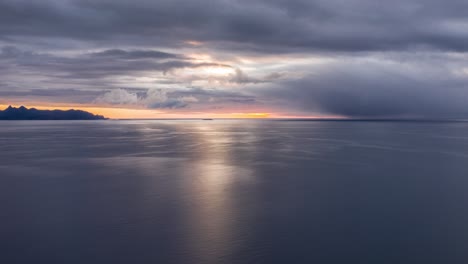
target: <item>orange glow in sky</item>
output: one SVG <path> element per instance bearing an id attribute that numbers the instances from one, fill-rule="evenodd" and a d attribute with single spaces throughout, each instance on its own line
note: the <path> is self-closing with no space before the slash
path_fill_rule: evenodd
<path id="1" fill-rule="evenodd" d="M 287 115 L 278 113 L 256 112 L 218 112 L 214 113 L 210 112 L 174 112 L 170 110 L 142 109 L 121 108 L 100 106 L 78 105 L 45 105 L 38 103 L 40 104 L 25 104 L 24 106 L 28 108 L 34 108 L 42 110 L 67 110 L 71 109 L 87 111 L 94 114 L 101 115 L 111 119 L 169 119 L 173 118 L 177 119 L 204 118 L 237 118 L 244 119 L 248 118 L 250 119 L 273 118 L 341 118 L 337 116 L 301 116 Z M 0 110 L 7 108 L 9 104 L 0 104 Z M 15 103 L 10 105 L 14 107 L 20 107 L 22 104 Z"/>
<path id="2" fill-rule="evenodd" d="M 60 110 L 67 110 L 72 109 L 83 110 L 95 114 L 102 115 L 108 118 L 115 119 L 147 119 L 170 118 L 263 118 L 270 117 L 270 113 L 228 113 L 230 112 L 222 113 L 205 113 L 201 112 L 191 113 L 181 113 L 157 110 L 149 109 L 138 109 L 120 108 L 104 107 L 80 105 L 71 105 L 67 106 L 59 105 L 48 106 L 42 105 L 24 105 L 28 108 L 34 108 L 42 110 L 51 110 L 55 109 Z M 0 109 L 4 109 L 9 106 L 5 104 L 0 104 Z M 17 107 L 22 106 L 19 104 L 12 104 L 13 107 Z"/>

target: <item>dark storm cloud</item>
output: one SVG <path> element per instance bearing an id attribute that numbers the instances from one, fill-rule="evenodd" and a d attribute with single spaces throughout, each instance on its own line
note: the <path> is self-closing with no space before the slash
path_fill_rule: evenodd
<path id="1" fill-rule="evenodd" d="M 268 97 L 284 107 L 297 109 L 306 112 L 325 113 L 342 116 L 372 118 L 380 117 L 399 118 L 468 118 L 468 95 L 467 91 L 468 77 L 468 72 L 456 72 L 457 65 L 450 67 L 439 64 L 439 59 L 429 57 L 418 63 L 403 63 L 394 60 L 386 61 L 360 59 L 348 60 L 339 63 L 335 62 L 312 69 L 309 75 L 301 79 L 282 82 L 266 89 L 256 90 L 260 95 Z"/>
<path id="2" fill-rule="evenodd" d="M 347 1 L 337 0 L 275 0 L 271 1 L 259 0 L 226 0 L 222 1 L 208 0 L 191 1 L 185 0 L 161 0 L 157 1 L 143 0 L 132 1 L 118 0 L 101 0 L 97 1 L 79 0 L 62 1 L 46 0 L 40 1 L 0 0 L 0 36 L 5 37 L 49 37 L 68 38 L 90 41 L 111 41 L 117 39 L 135 44 L 164 46 L 177 45 L 186 40 L 196 40 L 215 44 L 224 43 L 221 47 L 245 49 L 258 51 L 285 52 L 312 50 L 344 51 L 397 50 L 420 47 L 462 51 L 467 51 L 468 33 L 466 29 L 468 21 L 468 2 L 459 0 L 442 1 L 438 0 L 406 0 L 384 1 L 362 0 Z"/>

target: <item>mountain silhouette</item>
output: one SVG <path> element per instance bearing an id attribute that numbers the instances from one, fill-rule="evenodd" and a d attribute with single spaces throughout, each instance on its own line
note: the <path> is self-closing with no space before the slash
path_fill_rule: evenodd
<path id="1" fill-rule="evenodd" d="M 40 110 L 33 108 L 27 108 L 23 106 L 17 108 L 10 106 L 2 111 L 0 109 L 0 120 L 102 120 L 107 118 L 101 115 L 95 115 L 91 113 L 85 111 L 72 109 L 64 111 L 60 110 Z"/>

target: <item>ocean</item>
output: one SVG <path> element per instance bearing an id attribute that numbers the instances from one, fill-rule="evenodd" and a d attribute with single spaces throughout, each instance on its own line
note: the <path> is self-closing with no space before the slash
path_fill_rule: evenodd
<path id="1" fill-rule="evenodd" d="M 246 263 L 379 263 L 468 263 L 468 122 L 369 122 L 265 120 L 106 120 L 99 121 L 0 121 L 0 263 L 173 263 L 177 264 Z"/>

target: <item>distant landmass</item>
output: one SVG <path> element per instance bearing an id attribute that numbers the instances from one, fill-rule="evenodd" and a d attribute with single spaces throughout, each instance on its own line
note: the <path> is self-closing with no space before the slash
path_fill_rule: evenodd
<path id="1" fill-rule="evenodd" d="M 95 115 L 91 113 L 85 111 L 79 110 L 72 110 L 74 109 L 64 111 L 60 110 L 40 110 L 33 108 L 27 108 L 23 106 L 17 108 L 10 106 L 2 111 L 0 109 L 0 120 L 101 120 L 108 119 L 101 115 Z"/>

